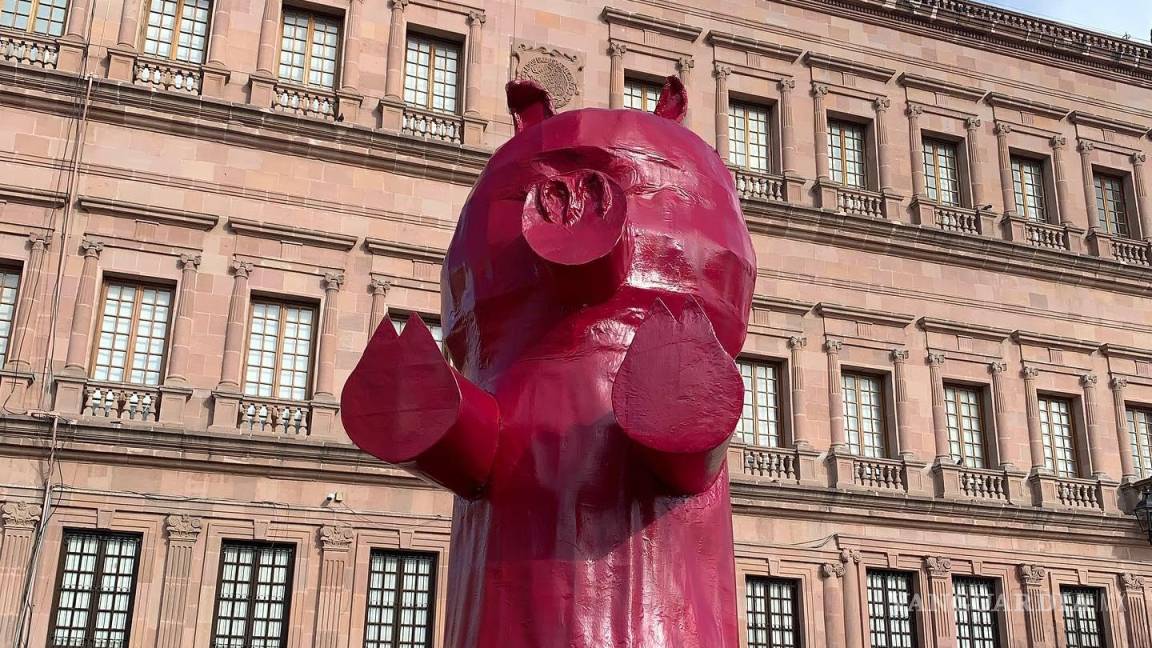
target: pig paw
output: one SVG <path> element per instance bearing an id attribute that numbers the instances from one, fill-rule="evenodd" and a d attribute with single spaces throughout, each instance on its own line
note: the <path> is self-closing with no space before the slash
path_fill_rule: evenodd
<path id="1" fill-rule="evenodd" d="M 387 318 L 380 324 L 346 383 L 341 396 L 341 419 L 348 435 L 360 448 L 387 462 L 401 464 L 415 459 L 441 440 L 459 419 L 462 394 L 454 374 L 428 328 L 417 315 L 412 315 L 400 336 Z"/>
<path id="2" fill-rule="evenodd" d="M 617 421 L 627 436 L 642 447 L 662 454 L 685 455 L 712 451 L 726 443 L 736 426 L 743 406 L 743 382 L 734 361 L 722 348 L 706 315 L 695 300 L 690 300 L 679 318 L 674 317 L 662 301 L 657 300 L 650 315 L 637 329 L 614 381 L 612 396 L 613 408 Z"/>

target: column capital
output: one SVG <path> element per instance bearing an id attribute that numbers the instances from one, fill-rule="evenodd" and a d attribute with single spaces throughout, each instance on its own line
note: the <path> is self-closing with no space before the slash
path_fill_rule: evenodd
<path id="1" fill-rule="evenodd" d="M 1042 585 L 1047 577 L 1047 569 L 1043 566 L 1032 564 L 1022 564 L 1018 566 L 1018 575 L 1020 579 L 1026 586 L 1033 587 L 1037 587 Z"/>
<path id="2" fill-rule="evenodd" d="M 195 542 L 202 530 L 202 518 L 180 514 L 173 514 L 167 516 L 165 520 L 165 528 L 170 542 Z"/>
<path id="3" fill-rule="evenodd" d="M 802 349 L 806 347 L 807 343 L 807 337 L 800 335 L 791 336 L 788 341 L 788 347 L 791 349 Z"/>
<path id="4" fill-rule="evenodd" d="M 817 97 L 824 97 L 829 93 L 830 89 L 828 85 L 821 83 L 815 83 L 815 81 L 812 85 L 812 94 Z"/>
<path id="5" fill-rule="evenodd" d="M 842 578 L 846 571 L 845 566 L 839 562 L 830 562 L 821 564 L 821 576 L 827 579 Z"/>
<path id="6" fill-rule="evenodd" d="M 996 121 L 994 125 L 994 133 L 998 136 L 1005 136 L 1013 132 L 1013 126 L 1011 123 L 1000 121 Z"/>
<path id="7" fill-rule="evenodd" d="M 1120 579 L 1122 587 L 1126 592 L 1140 591 L 1144 589 L 1147 580 L 1142 576 L 1129 572 L 1125 572 L 1120 575 Z"/>
<path id="8" fill-rule="evenodd" d="M 1083 153 L 1089 153 L 1094 150 L 1095 146 L 1094 142 L 1082 138 L 1078 138 L 1077 143 L 1077 150 Z"/>
<path id="9" fill-rule="evenodd" d="M 411 0 L 389 0 L 389 7 L 394 10 L 397 10 L 401 12 L 405 11 Z"/>
<path id="10" fill-rule="evenodd" d="M 104 247 L 104 243 L 101 241 L 87 239 L 83 239 L 80 244 L 80 248 L 85 258 L 99 258 L 100 255 Z"/>
<path id="11" fill-rule="evenodd" d="M 486 22 L 486 14 L 482 11 L 473 10 L 468 12 L 467 17 L 467 24 L 470 26 L 483 26 Z M 404 1 L 407 3 L 407 0 Z"/>
<path id="12" fill-rule="evenodd" d="M 927 356 L 927 363 L 931 366 L 941 366 L 945 363 L 946 359 L 946 355 L 942 353 L 936 352 L 930 352 Z"/>
<path id="13" fill-rule="evenodd" d="M 42 251 L 48 247 L 50 243 L 50 239 L 48 235 L 36 232 L 33 232 L 28 235 L 28 239 L 31 249 L 35 251 Z"/>
<path id="14" fill-rule="evenodd" d="M 324 551 L 348 551 L 351 547 L 355 539 L 355 533 L 351 525 L 347 524 L 337 524 L 324 526 L 319 529 L 319 538 L 321 546 Z"/>
<path id="15" fill-rule="evenodd" d="M 905 111 L 908 116 L 913 119 L 919 118 L 924 112 L 922 104 L 909 103 Z"/>
<path id="16" fill-rule="evenodd" d="M 930 577 L 935 578 L 948 578 L 951 572 L 952 566 L 951 559 L 943 556 L 928 556 L 924 558 L 924 563 Z"/>
<path id="17" fill-rule="evenodd" d="M 676 69 L 680 72 L 688 71 L 693 69 L 695 64 L 694 58 L 690 56 L 680 56 L 676 62 Z"/>
<path id="18" fill-rule="evenodd" d="M 628 49 L 628 45 L 625 43 L 617 41 L 610 41 L 607 51 L 610 57 L 620 57 L 627 53 Z"/>
<path id="19" fill-rule="evenodd" d="M 1126 387 L 1128 383 L 1128 378 L 1121 376 L 1113 376 L 1110 382 L 1111 388 L 1115 391 L 1122 391 Z"/>
<path id="20" fill-rule="evenodd" d="M 838 355 L 842 348 L 843 342 L 839 340 L 827 340 L 824 345 L 824 350 L 830 355 Z"/>
<path id="21" fill-rule="evenodd" d="M 991 374 L 996 375 L 1006 372 L 1008 367 L 1006 362 L 1000 361 L 996 361 L 989 363 L 988 369 Z"/>
<path id="22" fill-rule="evenodd" d="M 966 118 L 965 123 L 965 127 L 967 131 L 973 131 L 980 128 L 982 125 L 982 121 L 980 117 L 975 116 L 971 116 Z"/>
<path id="23" fill-rule="evenodd" d="M 236 277 L 248 278 L 254 266 L 251 262 L 242 261 L 234 258 L 231 265 L 231 270 Z"/>
<path id="24" fill-rule="evenodd" d="M 779 90 L 782 92 L 789 92 L 795 89 L 796 83 L 794 79 L 790 78 L 786 78 L 779 81 L 777 85 Z"/>
<path id="25" fill-rule="evenodd" d="M 201 254 L 181 254 L 178 261 L 178 265 L 182 271 L 190 270 L 194 271 L 197 270 L 202 260 Z"/>
<path id="26" fill-rule="evenodd" d="M 345 280 L 343 273 L 329 272 L 330 273 L 325 273 L 322 279 L 322 287 L 327 292 L 340 290 Z"/>
<path id="27" fill-rule="evenodd" d="M 842 549 L 839 556 L 840 562 L 846 565 L 850 563 L 857 564 L 861 562 L 862 558 L 860 551 L 851 549 Z"/>
<path id="28" fill-rule="evenodd" d="M 21 502 L 7 502 L 0 507 L 0 518 L 5 529 L 34 529 L 41 518 L 42 509 L 40 505 Z"/>
<path id="29" fill-rule="evenodd" d="M 1033 381 L 1038 377 L 1040 372 L 1038 368 L 1030 366 L 1025 366 L 1022 370 L 1023 378 L 1027 381 Z"/>
<path id="30" fill-rule="evenodd" d="M 1067 144 L 1067 138 L 1062 135 L 1057 135 L 1052 137 L 1049 141 L 1050 147 L 1054 149 L 1059 150 L 1063 149 Z"/>
<path id="31" fill-rule="evenodd" d="M 1143 152 L 1137 152 L 1133 153 L 1130 159 L 1132 164 L 1135 166 L 1141 166 L 1146 162 L 1147 158 L 1147 154 Z"/>
<path id="32" fill-rule="evenodd" d="M 392 286 L 392 282 L 390 280 L 380 279 L 371 279 L 369 286 L 373 295 L 386 296 Z"/>
<path id="33" fill-rule="evenodd" d="M 906 349 L 892 349 L 889 354 L 890 360 L 895 364 L 904 364 L 910 356 L 910 352 Z"/>
<path id="34" fill-rule="evenodd" d="M 716 63 L 718 64 L 714 64 L 713 74 L 716 78 L 721 79 L 726 79 L 732 74 L 732 69 L 728 66 Z"/>
<path id="35" fill-rule="evenodd" d="M 891 100 L 886 97 L 879 97 L 873 101 L 873 108 L 876 113 L 886 113 L 891 106 Z"/>
<path id="36" fill-rule="evenodd" d="M 1081 384 L 1086 388 L 1094 388 L 1098 381 L 1098 376 L 1092 373 L 1088 373 L 1081 376 L 1080 379 Z"/>

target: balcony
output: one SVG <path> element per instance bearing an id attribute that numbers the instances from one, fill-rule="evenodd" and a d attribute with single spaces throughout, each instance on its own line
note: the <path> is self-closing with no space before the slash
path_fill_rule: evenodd
<path id="1" fill-rule="evenodd" d="M 1124 264 L 1145 267 L 1152 267 L 1152 242 L 1137 240 L 1109 234 L 1094 229 L 1088 235 L 1087 242 L 1090 253 L 1101 258 L 1113 260 Z"/>
<path id="2" fill-rule="evenodd" d="M 786 187 L 783 177 L 764 173 L 739 169 L 734 169 L 735 181 L 740 197 L 749 200 L 756 200 L 772 202 L 786 202 Z"/>
<path id="3" fill-rule="evenodd" d="M 800 481 L 800 462 L 795 449 L 749 447 L 744 447 L 742 451 L 743 474 L 775 481 L 796 483 Z"/>
<path id="4" fill-rule="evenodd" d="M 1032 221 L 1028 221 L 1023 224 L 1024 234 L 1024 240 L 1033 247 L 1066 251 L 1070 249 L 1069 237 L 1066 229 L 1056 225 Z"/>
<path id="5" fill-rule="evenodd" d="M 182 92 L 195 95 L 200 95 L 202 84 L 202 71 L 199 66 L 189 65 L 168 61 L 146 59 L 141 57 L 134 62 L 133 80 L 134 84 L 146 86 L 159 90 Z"/>
<path id="6" fill-rule="evenodd" d="M 123 385 L 89 382 L 84 389 L 84 396 L 81 414 L 84 416 L 122 421 L 133 421 L 143 423 L 156 423 L 159 417 L 160 395 L 159 389 L 133 385 Z"/>
<path id="7" fill-rule="evenodd" d="M 971 500 L 991 504 L 1014 505 L 1027 505 L 1032 502 L 1024 495 L 1024 486 L 1025 474 L 1001 469 L 992 469 L 968 467 L 942 463 L 934 466 L 933 470 L 936 480 L 936 494 L 941 497 Z"/>
<path id="8" fill-rule="evenodd" d="M 290 114 L 318 119 L 335 121 L 337 112 L 337 101 L 334 93 L 283 84 L 276 84 L 273 89 L 273 100 L 271 108 L 275 111 Z"/>
<path id="9" fill-rule="evenodd" d="M 857 486 L 870 490 L 903 492 L 907 490 L 907 483 L 905 477 L 905 468 L 904 463 L 898 460 L 855 457 L 852 465 L 853 483 Z"/>
<path id="10" fill-rule="evenodd" d="M 31 65 L 48 69 L 56 69 L 59 59 L 59 46 L 54 41 L 36 38 L 29 35 L 20 35 L 0 34 L 0 60 L 25 65 Z"/>
<path id="11" fill-rule="evenodd" d="M 311 403 L 271 399 L 258 399 L 245 397 L 239 402 L 237 426 L 242 432 L 282 435 L 308 436 L 310 432 L 311 414 Z"/>
<path id="12" fill-rule="evenodd" d="M 429 140 L 458 144 L 463 143 L 463 133 L 464 127 L 462 118 L 454 114 L 440 113 L 418 109 L 411 106 L 404 106 L 403 111 L 401 133 Z"/>

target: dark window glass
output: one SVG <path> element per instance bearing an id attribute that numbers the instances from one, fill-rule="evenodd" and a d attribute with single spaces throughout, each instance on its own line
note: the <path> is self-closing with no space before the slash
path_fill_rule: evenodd
<path id="1" fill-rule="evenodd" d="M 797 648 L 800 644 L 800 634 L 798 608 L 798 588 L 795 581 L 760 577 L 749 577 L 746 584 L 747 592 L 748 648 Z"/>
<path id="2" fill-rule="evenodd" d="M 845 373 L 842 377 L 842 394 L 844 414 L 844 422 L 849 450 L 852 454 L 870 458 L 887 458 L 887 448 L 885 422 L 883 413 L 884 397 L 881 378 L 869 375 Z"/>
<path id="3" fill-rule="evenodd" d="M 918 645 L 916 638 L 914 612 L 911 603 L 912 589 L 911 574 L 887 571 L 869 571 L 867 579 L 871 644 L 872 648 L 914 648 Z"/>
<path id="4" fill-rule="evenodd" d="M 65 531 L 49 643 L 50 648 L 124 648 L 128 646 L 140 542 L 140 536 L 86 531 Z"/>
<path id="5" fill-rule="evenodd" d="M 1065 632 L 1068 648 L 1102 648 L 1105 644 L 1102 625 L 1101 594 L 1100 590 L 1095 588 L 1065 587 L 1061 589 Z"/>
<path id="6" fill-rule="evenodd" d="M 1124 237 L 1129 236 L 1129 229 L 1123 178 L 1105 175 L 1096 175 L 1094 179 L 1098 221 L 1098 227 L 1106 233 Z"/>
<path id="7" fill-rule="evenodd" d="M 998 613 L 996 605 L 996 590 L 994 580 L 968 577 L 958 577 L 953 580 L 958 648 L 999 648 Z"/>
<path id="8" fill-rule="evenodd" d="M 294 557 L 294 548 L 290 545 L 263 543 L 224 542 L 221 552 L 220 574 L 216 598 L 216 612 L 212 648 L 283 648 L 286 643 Z"/>
<path id="9" fill-rule="evenodd" d="M 432 646 L 434 587 L 436 571 L 436 559 L 434 555 L 381 550 L 373 550 L 370 561 L 364 648 L 428 648 Z"/>

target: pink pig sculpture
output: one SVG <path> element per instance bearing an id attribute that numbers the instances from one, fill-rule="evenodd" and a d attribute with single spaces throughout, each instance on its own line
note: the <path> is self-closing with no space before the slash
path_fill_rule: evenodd
<path id="1" fill-rule="evenodd" d="M 451 366 L 420 319 L 414 316 L 399 336 L 387 320 L 378 328 L 343 390 L 341 415 L 347 433 L 359 448 L 455 492 L 445 648 L 736 648 L 738 643 L 732 524 L 725 458 L 729 438 L 742 413 L 743 384 L 734 360 L 744 341 L 755 280 L 755 257 L 731 174 L 714 149 L 679 123 L 686 110 L 685 88 L 670 77 L 653 114 L 635 110 L 581 109 L 554 115 L 548 93 L 531 81 L 513 81 L 506 90 L 517 133 L 493 155 L 463 209 L 442 270 L 443 321 Z"/>

